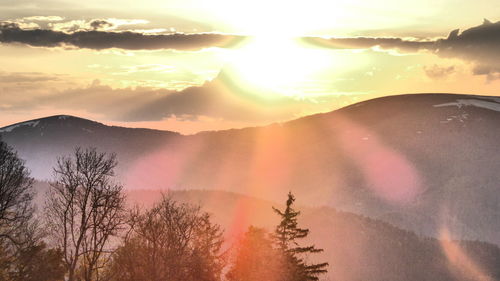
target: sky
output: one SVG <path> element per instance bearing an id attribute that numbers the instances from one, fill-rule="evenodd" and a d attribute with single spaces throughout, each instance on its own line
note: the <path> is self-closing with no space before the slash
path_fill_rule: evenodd
<path id="1" fill-rule="evenodd" d="M 171 130 L 189 134 L 201 131 L 256 126 L 285 121 L 321 112 L 328 112 L 356 102 L 383 96 L 410 93 L 448 93 L 500 95 L 500 5 L 497 0 L 425 0 L 417 1 L 395 0 L 282 1 L 196 0 L 106 0 L 71 1 L 67 0 L 0 0 L 0 126 L 52 115 L 69 114 L 113 125 Z"/>

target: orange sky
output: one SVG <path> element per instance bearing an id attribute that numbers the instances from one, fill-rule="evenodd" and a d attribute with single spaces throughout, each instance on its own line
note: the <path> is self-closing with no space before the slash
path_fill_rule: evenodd
<path id="1" fill-rule="evenodd" d="M 495 52 L 500 46 L 500 23 L 496 23 L 500 9 L 495 0 L 470 1 L 456 0 L 424 1 L 317 1 L 298 3 L 283 1 L 255 1 L 251 3 L 225 0 L 209 1 L 193 0 L 147 1 L 139 6 L 135 1 L 88 1 L 81 5 L 68 0 L 22 1 L 0 3 L 3 12 L 0 21 L 0 126 L 49 115 L 69 114 L 117 125 L 173 130 L 188 134 L 201 131 L 260 125 L 288 120 L 311 114 L 330 111 L 355 102 L 386 95 L 429 92 L 499 95 L 500 77 L 500 56 Z M 460 32 L 449 38 L 449 32 L 459 28 Z"/>

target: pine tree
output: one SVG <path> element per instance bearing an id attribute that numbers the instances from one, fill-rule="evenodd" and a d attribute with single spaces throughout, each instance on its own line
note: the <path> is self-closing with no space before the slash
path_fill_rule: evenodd
<path id="1" fill-rule="evenodd" d="M 309 234 L 309 229 L 303 229 L 298 227 L 297 217 L 300 215 L 300 212 L 293 209 L 292 206 L 295 200 L 295 198 L 291 192 L 289 192 L 285 210 L 283 211 L 273 207 L 273 209 L 281 218 L 281 222 L 276 228 L 274 236 L 279 248 L 287 260 L 287 264 L 283 273 L 283 281 L 314 281 L 319 280 L 318 276 L 327 272 L 328 263 L 309 264 L 304 259 L 302 255 L 312 253 L 318 253 L 323 251 L 323 249 L 319 249 L 314 246 L 301 247 L 296 240 L 304 238 Z"/>
<path id="2" fill-rule="evenodd" d="M 281 252 L 277 249 L 274 248 L 273 241 L 267 231 L 261 228 L 250 226 L 240 241 L 236 245 L 236 252 L 230 269 L 226 276 L 227 280 L 232 281 L 259 281 L 263 280 L 270 281 L 277 281 L 282 280 L 281 275 L 283 263 Z"/>

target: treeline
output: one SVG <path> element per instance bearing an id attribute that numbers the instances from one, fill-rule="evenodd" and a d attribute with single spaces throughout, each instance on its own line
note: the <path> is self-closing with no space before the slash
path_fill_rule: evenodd
<path id="1" fill-rule="evenodd" d="M 44 207 L 38 212 L 34 211 L 33 202 L 34 194 L 33 181 L 23 162 L 12 149 L 0 140 L 0 280 L 13 281 L 21 280 L 34 281 L 78 280 L 135 281 L 195 280 L 208 281 L 249 281 L 262 280 L 279 281 L 332 280 L 402 280 L 409 281 L 432 280 L 500 280 L 500 249 L 492 244 L 470 241 L 442 241 L 432 238 L 425 238 L 382 222 L 350 213 L 339 212 L 329 208 L 305 210 L 301 217 L 314 231 L 316 241 L 320 241 L 329 251 L 320 255 L 314 255 L 322 251 L 314 246 L 302 245 L 301 239 L 309 237 L 309 230 L 299 226 L 297 219 L 301 214 L 294 209 L 294 197 L 289 193 L 284 209 L 274 209 L 278 222 L 273 231 L 251 226 L 236 243 L 228 243 L 224 238 L 223 228 L 198 206 L 175 200 L 168 195 L 149 208 L 127 207 L 122 186 L 115 181 L 114 170 L 118 162 L 113 154 L 101 153 L 93 149 L 76 149 L 73 154 L 61 157 L 54 168 L 54 175 L 46 194 Z M 324 259 L 332 263 L 317 262 Z"/>
<path id="2" fill-rule="evenodd" d="M 369 281 L 399 280 L 410 281 L 435 280 L 446 281 L 471 280 L 500 280 L 500 248 L 494 244 L 475 241 L 458 241 L 418 236 L 413 232 L 398 228 L 383 221 L 348 212 L 339 211 L 329 207 L 301 207 L 299 222 L 311 230 L 307 241 L 314 241 L 326 251 L 313 256 L 315 261 L 329 261 L 329 272 L 320 278 L 327 280 L 344 281 L 360 280 Z M 273 203 L 268 201 L 221 191 L 203 191 L 189 190 L 172 192 L 175 199 L 182 202 L 203 202 L 202 208 L 209 211 L 227 228 L 232 224 L 234 213 L 241 209 L 250 210 L 270 210 Z M 259 225 L 271 229 L 278 223 L 277 216 L 266 216 L 258 211 L 245 214 L 247 224 Z M 154 196 L 152 192 L 141 198 L 137 192 L 131 192 L 129 200 L 148 201 Z M 268 259 L 257 260 L 256 263 L 269 264 Z M 471 277 L 472 273 L 478 275 Z"/>
<path id="3" fill-rule="evenodd" d="M 283 281 L 295 281 L 318 280 L 321 275 L 327 272 L 328 263 L 309 263 L 307 256 L 323 251 L 313 246 L 300 246 L 299 240 L 308 236 L 309 230 L 298 227 L 297 217 L 300 213 L 293 209 L 294 196 L 289 193 L 285 209 L 273 209 L 281 220 L 272 234 L 260 228 L 250 227 L 241 240 L 230 248 L 225 245 L 223 228 L 212 221 L 210 215 L 197 206 L 177 202 L 167 195 L 150 209 L 127 208 L 122 185 L 115 180 L 114 170 L 117 164 L 116 155 L 98 152 L 94 149 L 76 149 L 73 154 L 58 158 L 42 212 L 35 213 L 33 205 L 34 190 L 33 181 L 23 162 L 12 149 L 0 140 L 0 280 L 50 281 L 54 280 L 85 281 L 104 280 L 143 281 L 188 281 L 192 280 L 209 281 L 227 280 L 236 281 L 270 280 Z"/>

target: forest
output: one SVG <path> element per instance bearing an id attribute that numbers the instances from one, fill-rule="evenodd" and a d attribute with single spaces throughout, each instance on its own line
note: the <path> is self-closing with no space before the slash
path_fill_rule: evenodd
<path id="1" fill-rule="evenodd" d="M 204 280 L 208 281 L 225 280 L 319 280 L 319 275 L 327 272 L 328 263 L 309 264 L 303 255 L 323 251 L 312 246 L 301 247 L 296 241 L 307 236 L 310 230 L 298 227 L 297 217 L 301 213 L 293 209 L 294 196 L 289 192 L 285 210 L 273 209 L 282 220 L 273 233 L 251 226 L 238 244 L 228 248 L 224 240 L 224 231 L 199 206 L 177 202 L 166 195 L 150 209 L 127 208 L 122 186 L 114 178 L 114 170 L 117 164 L 115 154 L 102 153 L 93 148 L 76 148 L 73 155 L 60 157 L 54 171 L 54 178 L 46 195 L 46 202 L 41 216 L 36 216 L 32 202 L 34 197 L 33 180 L 23 162 L 9 146 L 0 142 L 0 240 L 0 280 L 83 280 L 87 281 L 96 280 Z"/>
<path id="2" fill-rule="evenodd" d="M 156 281 L 165 280 L 248 281 L 261 280 L 282 281 L 333 280 L 328 276 L 337 276 L 336 280 L 359 280 L 355 277 L 363 276 L 363 280 L 499 280 L 500 248 L 490 244 L 476 241 L 444 241 L 452 246 L 457 243 L 486 268 L 490 275 L 471 275 L 470 264 L 461 264 L 462 269 L 454 267 L 447 252 L 443 250 L 443 241 L 417 235 L 368 218 L 352 215 L 345 215 L 350 224 L 361 224 L 361 230 L 348 228 L 347 232 L 360 231 L 372 241 L 363 258 L 358 260 L 356 269 L 337 258 L 334 263 L 314 258 L 324 250 L 306 242 L 311 230 L 302 227 L 301 212 L 294 207 L 295 198 L 292 193 L 284 194 L 287 198 L 283 208 L 273 208 L 268 210 L 270 216 L 276 216 L 279 223 L 270 229 L 256 225 L 248 227 L 237 241 L 228 241 L 222 226 L 214 222 L 213 216 L 198 205 L 178 201 L 166 193 L 148 209 L 136 205 L 131 207 L 126 204 L 126 193 L 116 177 L 114 170 L 117 164 L 116 154 L 98 151 L 94 148 L 76 148 L 71 155 L 61 156 L 58 160 L 41 210 L 36 211 L 33 202 L 36 192 L 29 171 L 13 149 L 1 141 L 0 152 L 0 280 L 56 281 L 133 280 Z M 360 245 L 351 244 L 345 235 L 327 238 L 354 250 Z M 313 241 L 319 245 L 325 241 Z"/>

